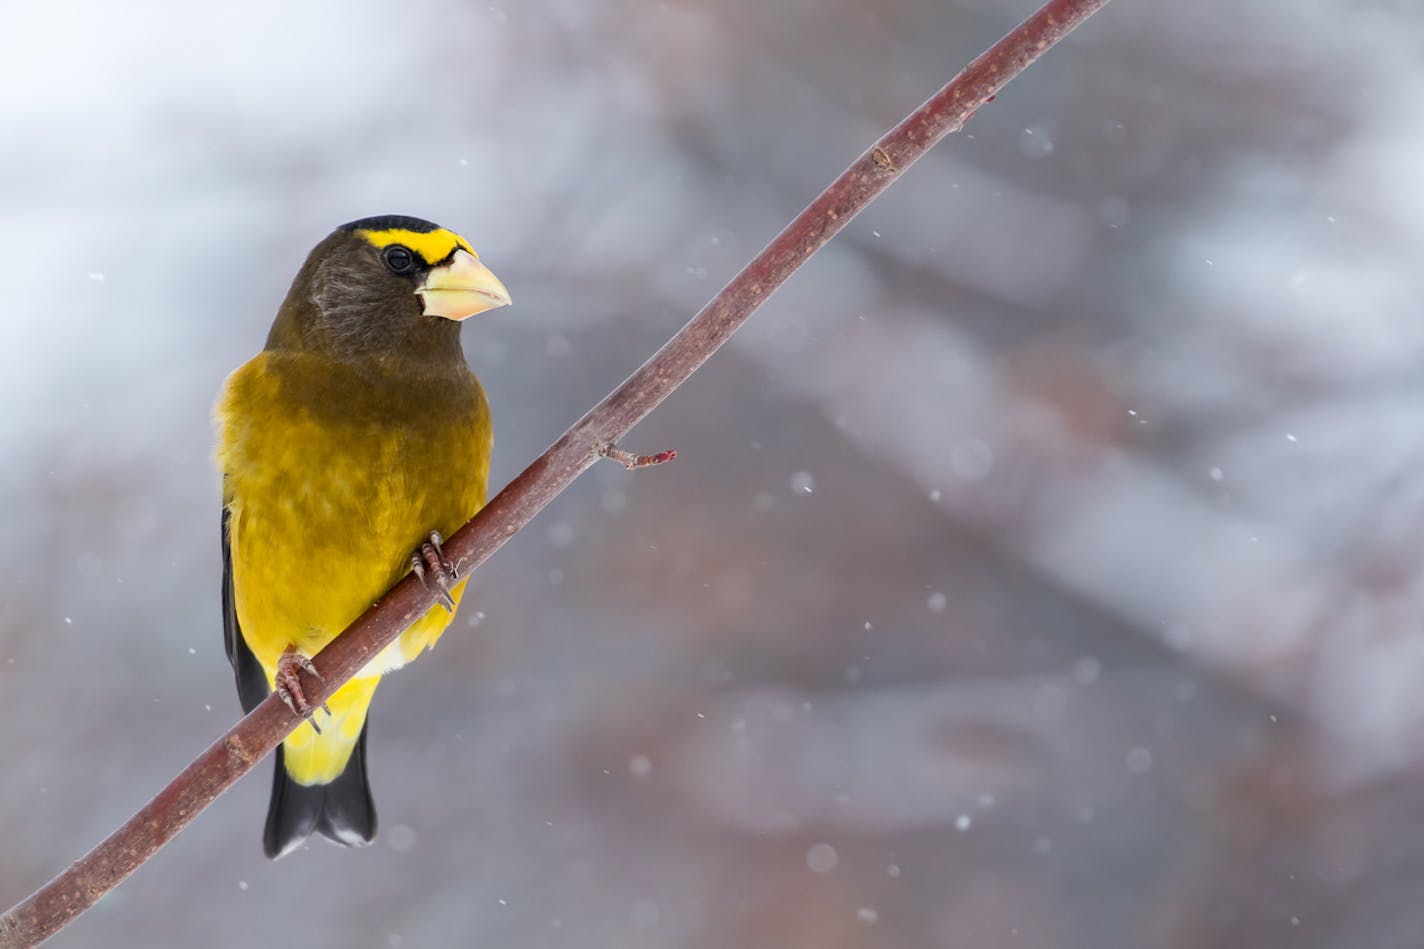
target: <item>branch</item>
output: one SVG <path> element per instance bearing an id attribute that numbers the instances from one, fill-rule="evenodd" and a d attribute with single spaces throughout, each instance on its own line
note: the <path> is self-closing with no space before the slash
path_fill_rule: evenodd
<path id="1" fill-rule="evenodd" d="M 639 457 L 618 449 L 615 443 L 699 368 L 791 274 L 946 134 L 957 130 L 1008 82 L 1108 0 L 1050 0 L 1041 9 L 969 65 L 964 71 L 860 156 L 655 355 L 563 435 L 445 544 L 446 555 L 465 573 L 479 566 L 600 457 L 610 457 L 634 468 L 666 461 L 673 453 Z M 34 946 L 52 935 L 120 883 L 283 740 L 301 721 L 273 694 L 199 756 L 124 825 L 60 875 L 0 917 L 0 949 Z M 322 680 L 308 697 L 317 706 L 435 603 L 435 595 L 408 575 L 315 657 Z"/>

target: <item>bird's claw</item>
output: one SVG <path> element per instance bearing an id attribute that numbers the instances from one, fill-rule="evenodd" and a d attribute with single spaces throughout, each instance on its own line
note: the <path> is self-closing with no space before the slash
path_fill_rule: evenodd
<path id="1" fill-rule="evenodd" d="M 294 646 L 289 645 L 279 658 L 274 677 L 275 692 L 293 713 L 307 720 L 315 732 L 321 733 L 314 719 L 314 710 L 304 694 L 299 672 L 307 672 L 319 682 L 325 681 L 316 668 L 311 658 L 297 651 Z M 324 702 L 320 707 L 330 715 L 329 710 Z"/>
<path id="2" fill-rule="evenodd" d="M 456 606 L 451 590 L 458 579 L 458 568 L 444 557 L 443 540 L 439 532 L 432 531 L 428 538 L 412 556 L 411 561 L 412 570 L 427 590 L 431 590 L 433 581 L 438 602 L 445 608 L 447 612 L 453 614 Z"/>

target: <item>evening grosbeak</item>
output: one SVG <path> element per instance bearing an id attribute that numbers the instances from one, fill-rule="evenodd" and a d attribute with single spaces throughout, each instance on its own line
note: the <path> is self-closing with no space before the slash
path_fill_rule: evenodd
<path id="1" fill-rule="evenodd" d="M 274 689 L 304 720 L 277 750 L 276 768 L 264 836 L 266 855 L 277 858 L 300 845 L 314 831 L 346 845 L 370 842 L 377 826 L 365 761 L 367 711 L 379 679 L 432 646 L 451 621 L 465 584 L 444 559 L 439 543 L 473 516 L 485 502 L 492 430 L 487 400 L 460 347 L 460 320 L 511 302 L 506 290 L 461 236 L 418 218 L 383 215 L 340 226 L 312 250 L 279 309 L 263 351 L 227 377 L 215 410 L 222 485 L 223 604 L 225 643 L 244 711 L 250 711 Z M 312 671 L 313 657 L 413 567 L 439 584 L 441 600 L 315 710 L 302 693 L 299 670 Z"/>

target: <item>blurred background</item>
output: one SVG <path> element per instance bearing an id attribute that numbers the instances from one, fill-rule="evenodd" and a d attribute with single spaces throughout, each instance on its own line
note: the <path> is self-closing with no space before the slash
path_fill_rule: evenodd
<path id="1" fill-rule="evenodd" d="M 635 451 L 677 448 L 676 464 L 636 475 L 600 464 L 483 567 L 438 655 L 389 679 L 372 710 L 369 761 L 382 827 L 374 847 L 351 853 L 319 841 L 274 865 L 259 852 L 271 767 L 266 763 L 52 945 L 252 947 L 258 939 L 312 947 L 1417 947 L 1424 934 L 1424 590 L 1417 551 L 1424 515 L 1418 427 L 1424 143 L 1420 6 L 1391 0 L 1162 4 L 1118 0 L 1010 86 L 807 265 L 717 357 L 624 442 Z M 20 900 L 113 829 L 238 716 L 219 620 L 218 480 L 212 468 L 210 405 L 225 375 L 256 351 L 302 257 L 334 225 L 373 213 L 419 214 L 464 233 L 510 288 L 517 304 L 467 324 L 464 346 L 495 407 L 494 486 L 502 485 L 657 347 L 862 149 L 1034 8 L 1032 0 L 313 3 L 117 5 L 79 1 L 7 6 L 0 42 L 0 521 L 0 905 Z"/>

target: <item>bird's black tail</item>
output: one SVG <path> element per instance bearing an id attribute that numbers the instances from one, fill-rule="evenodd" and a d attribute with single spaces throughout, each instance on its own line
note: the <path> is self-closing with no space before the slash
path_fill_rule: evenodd
<path id="1" fill-rule="evenodd" d="M 275 774 L 264 834 L 264 849 L 267 856 L 275 859 L 293 850 L 315 831 L 336 842 L 347 846 L 368 844 L 376 833 L 376 817 L 368 780 L 365 758 L 366 728 L 364 724 L 344 771 L 333 781 L 324 785 L 301 785 L 286 772 L 282 746 L 277 747 Z"/>

